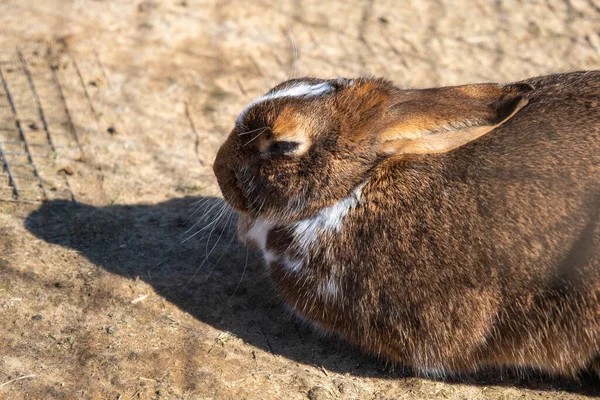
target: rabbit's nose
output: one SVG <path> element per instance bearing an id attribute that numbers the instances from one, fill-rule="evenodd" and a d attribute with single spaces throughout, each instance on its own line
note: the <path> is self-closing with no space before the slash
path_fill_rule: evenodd
<path id="1" fill-rule="evenodd" d="M 247 211 L 247 202 L 244 196 L 233 168 L 235 159 L 231 155 L 231 150 L 227 140 L 221 147 L 218 152 L 213 166 L 213 170 L 224 198 L 231 207 L 238 211 Z"/>
<path id="2" fill-rule="evenodd" d="M 244 212 L 247 210 L 247 202 L 238 183 L 233 170 L 224 164 L 214 163 L 213 169 L 223 196 L 227 203 L 236 210 Z"/>

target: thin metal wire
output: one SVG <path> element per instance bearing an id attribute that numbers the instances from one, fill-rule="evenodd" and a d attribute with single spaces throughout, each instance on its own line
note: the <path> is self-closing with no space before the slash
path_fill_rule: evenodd
<path id="1" fill-rule="evenodd" d="M 84 153 L 77 134 L 69 109 L 67 105 L 65 97 L 60 82 L 56 73 L 55 69 L 51 67 L 52 74 L 53 80 L 57 88 L 60 95 L 61 100 L 69 122 L 69 126 L 72 134 L 82 154 Z"/>
<path id="2" fill-rule="evenodd" d="M 88 91 L 87 86 L 84 79 L 78 64 L 75 58 L 71 55 L 69 55 L 72 61 L 74 66 L 80 82 L 82 86 L 90 108 L 94 116 L 95 121 L 97 130 L 101 129 L 100 128 L 99 118 L 97 113 L 95 109 L 90 95 Z"/>
<path id="3" fill-rule="evenodd" d="M 36 58 L 33 62 L 27 59 L 22 49 L 17 47 L 16 52 L 11 52 L 12 61 L 0 60 L 0 88 L 4 89 L 4 94 L 0 89 L 0 97 L 7 99 L 7 104 L 1 104 L 0 109 L 11 112 L 2 111 L 3 117 L 8 123 L 1 123 L 0 132 L 4 132 L 5 141 L 0 134 L 0 174 L 9 185 L 1 190 L 12 191 L 13 199 L 0 198 L 0 202 L 37 203 L 49 199 L 50 190 L 45 187 L 45 183 L 35 162 L 35 158 L 43 159 L 51 158 L 53 154 L 59 153 L 65 146 L 57 146 L 53 139 L 49 121 L 53 120 L 52 113 L 47 115 L 48 110 L 44 108 L 35 84 L 40 84 L 44 89 L 47 85 L 56 87 L 59 98 L 59 102 L 51 105 L 51 112 L 58 103 L 60 110 L 66 114 L 69 130 L 81 153 L 83 152 L 75 126 L 56 70 L 50 66 L 46 60 Z M 35 120 L 41 122 L 45 135 L 45 143 L 30 143 L 26 135 L 28 131 L 27 125 L 29 119 L 19 118 L 24 111 L 26 115 L 36 115 Z M 62 178 L 66 184 L 66 188 L 52 188 L 51 193 L 52 197 L 68 198 L 72 201 L 76 201 L 68 176 L 61 174 Z M 27 93 L 21 91 L 30 92 L 32 96 L 33 104 L 21 104 L 20 96 Z M 29 67 L 39 63 L 43 70 L 47 68 L 46 72 L 39 73 L 38 68 L 33 71 Z M 35 186 L 25 187 L 21 185 L 24 181 L 35 182 Z M 39 200 L 31 200 L 31 193 L 39 193 Z M 8 73 L 18 73 L 9 77 Z"/>
<path id="4" fill-rule="evenodd" d="M 38 182 L 43 192 L 44 198 L 47 198 L 46 190 L 44 186 L 43 182 L 39 174 L 30 151 L 29 148 L 28 142 L 22 128 L 21 123 L 18 116 L 13 97 L 11 93 L 9 88 L 8 83 L 3 72 L 3 68 L 0 67 L 0 79 L 2 82 L 8 100 L 11 106 L 12 113 L 14 118 L 21 137 L 30 162 L 33 167 L 35 176 L 38 178 L 39 182 Z M 7 164 L 8 164 L 8 160 L 5 160 Z"/>
<path id="5" fill-rule="evenodd" d="M 17 51 L 26 76 L 27 76 L 29 82 L 30 88 L 33 94 L 41 121 L 49 144 L 50 144 L 51 150 L 56 154 L 56 148 L 54 144 L 52 139 L 41 103 L 40 99 L 38 94 L 29 69 L 28 64 L 19 48 Z M 71 200 L 75 202 L 75 197 L 71 189 L 71 186 L 66 174 L 63 174 L 63 178 L 71 194 Z"/>
<path id="6" fill-rule="evenodd" d="M 3 147 L 2 142 L 0 142 L 0 156 L 7 172 L 9 177 L 9 183 L 12 187 L 14 196 L 17 198 L 19 197 L 19 190 L 11 170 L 11 166 L 9 165 L 8 161 L 5 156 L 5 153 Z"/>

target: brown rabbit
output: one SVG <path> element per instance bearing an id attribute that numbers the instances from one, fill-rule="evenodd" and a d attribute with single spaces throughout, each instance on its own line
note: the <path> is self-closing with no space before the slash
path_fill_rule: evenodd
<path id="1" fill-rule="evenodd" d="M 540 77 L 513 84 L 483 84 L 405 91 L 382 79 L 295 79 L 282 83 L 246 107 L 218 154 L 213 167 L 225 199 L 240 214 L 239 237 L 260 249 L 279 293 L 293 310 L 322 330 L 339 334 L 366 351 L 409 366 L 423 374 L 469 373 L 488 366 L 530 367 L 559 375 L 573 375 L 590 366 L 600 373 L 600 160 L 600 72 L 582 72 Z"/>

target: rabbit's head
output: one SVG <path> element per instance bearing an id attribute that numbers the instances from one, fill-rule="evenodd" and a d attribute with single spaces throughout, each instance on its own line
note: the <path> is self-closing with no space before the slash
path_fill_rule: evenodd
<path id="1" fill-rule="evenodd" d="M 214 165 L 214 171 L 226 201 L 239 212 L 252 219 L 260 218 L 285 223 L 307 217 L 347 196 L 368 179 L 369 174 L 381 163 L 391 158 L 423 156 L 451 151 L 482 136 L 507 121 L 527 104 L 527 94 L 532 88 L 527 84 L 500 85 L 496 84 L 480 84 L 420 90 L 403 90 L 382 79 L 335 79 L 329 80 L 302 78 L 284 82 L 249 104 L 239 116 L 231 133 L 218 152 Z"/>

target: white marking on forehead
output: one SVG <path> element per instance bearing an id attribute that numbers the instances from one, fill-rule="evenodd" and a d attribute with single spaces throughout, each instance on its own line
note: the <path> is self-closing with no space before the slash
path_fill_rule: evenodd
<path id="1" fill-rule="evenodd" d="M 329 82 L 321 82 L 323 83 L 315 84 L 300 83 L 289 87 L 278 90 L 274 92 L 268 94 L 254 101 L 260 102 L 283 97 L 292 97 L 315 96 L 326 93 L 331 92 L 333 89 Z"/>
<path id="2" fill-rule="evenodd" d="M 267 94 L 255 100 L 248 104 L 239 116 L 237 120 L 238 125 L 242 121 L 248 111 L 249 110 L 256 105 L 263 102 L 279 98 L 300 97 L 312 97 L 332 92 L 335 88 L 328 82 L 323 82 L 318 84 L 298 83 L 293 85 Z"/>

